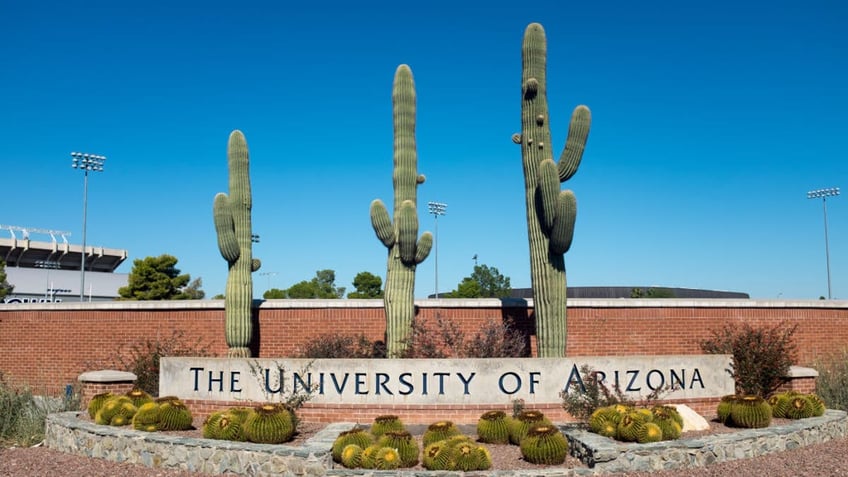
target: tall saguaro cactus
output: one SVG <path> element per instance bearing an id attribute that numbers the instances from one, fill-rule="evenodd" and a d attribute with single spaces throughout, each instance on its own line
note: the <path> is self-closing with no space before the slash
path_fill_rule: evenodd
<path id="1" fill-rule="evenodd" d="M 235 130 L 230 135 L 228 144 L 229 196 L 223 192 L 215 195 L 213 206 L 213 214 L 220 253 L 228 264 L 228 276 L 225 297 L 225 312 L 226 316 L 225 333 L 229 357 L 250 357 L 250 343 L 252 336 L 252 273 L 260 268 L 260 260 L 252 258 L 252 233 L 251 216 L 252 200 L 249 175 L 249 155 L 246 140 L 241 131 Z"/>
<path id="2" fill-rule="evenodd" d="M 522 80 L 521 133 L 513 136 L 513 141 L 521 145 L 525 184 L 527 216 L 538 352 L 539 357 L 560 357 L 565 355 L 566 343 L 566 277 L 564 254 L 571 246 L 576 216 L 576 200 L 572 190 L 561 191 L 559 184 L 568 180 L 576 172 L 582 157 L 591 121 L 589 109 L 581 105 L 573 110 L 565 146 L 558 163 L 553 160 L 546 89 L 546 40 L 544 30 L 540 24 L 534 23 L 526 27 L 522 48 Z"/>
<path id="3" fill-rule="evenodd" d="M 427 258 L 432 246 L 434 236 L 426 231 L 418 239 L 417 186 L 425 181 L 425 177 L 417 173 L 417 153 L 415 139 L 416 98 L 412 73 L 408 65 L 400 65 L 396 71 L 392 91 L 394 135 L 393 174 L 394 198 L 394 222 L 389 216 L 386 206 L 378 199 L 371 202 L 370 213 L 372 225 L 377 236 L 388 249 L 387 272 L 384 299 L 384 306 L 387 320 L 386 343 L 389 356 L 397 356 L 403 351 L 405 338 L 410 331 L 414 314 L 414 287 L 416 266 Z"/>

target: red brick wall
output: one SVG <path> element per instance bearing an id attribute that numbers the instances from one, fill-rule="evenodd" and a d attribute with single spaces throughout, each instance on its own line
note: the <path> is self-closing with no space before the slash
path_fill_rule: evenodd
<path id="1" fill-rule="evenodd" d="M 212 355 L 225 356 L 223 301 L 196 301 L 192 302 L 130 302 L 3 305 L 0 309 L 0 372 L 13 381 L 28 384 L 40 393 L 60 394 L 67 384 L 75 384 L 81 372 L 110 368 L 119 352 L 144 339 L 166 339 L 181 331 L 188 342 L 201 342 Z M 772 326 L 783 321 L 797 324 L 798 364 L 809 366 L 816 358 L 848 347 L 848 301 L 836 301 L 673 300 L 571 300 L 569 305 L 567 356 L 676 354 L 700 354 L 699 342 L 726 323 L 750 323 L 756 326 Z M 254 311 L 258 326 L 258 357 L 292 357 L 308 342 L 323 334 L 363 334 L 372 339 L 382 339 L 386 326 L 380 300 L 270 300 Z M 438 315 L 456 322 L 464 331 L 473 332 L 488 320 L 508 320 L 534 338 L 532 307 L 503 306 L 499 300 L 443 300 L 417 301 L 418 317 L 431 320 Z"/>

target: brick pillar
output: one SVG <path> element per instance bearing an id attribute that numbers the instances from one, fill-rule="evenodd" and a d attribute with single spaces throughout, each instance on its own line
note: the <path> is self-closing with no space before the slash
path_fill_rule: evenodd
<path id="1" fill-rule="evenodd" d="M 87 371 L 77 378 L 82 383 L 81 398 L 81 410 L 86 410 L 90 401 L 95 395 L 108 392 L 118 395 L 123 394 L 133 389 L 137 376 L 133 373 L 123 371 L 111 370 Z"/>
<path id="2" fill-rule="evenodd" d="M 804 394 L 814 393 L 816 388 L 816 379 L 819 374 L 815 369 L 797 366 L 791 366 L 789 371 L 785 377 L 782 385 L 778 388 L 777 392 L 792 391 Z"/>

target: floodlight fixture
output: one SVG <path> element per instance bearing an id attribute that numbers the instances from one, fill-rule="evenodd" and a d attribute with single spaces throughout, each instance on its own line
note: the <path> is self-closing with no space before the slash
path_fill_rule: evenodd
<path id="1" fill-rule="evenodd" d="M 433 202 L 432 201 L 428 203 L 428 209 L 430 214 L 434 215 L 435 221 L 435 229 L 434 233 L 435 247 L 435 298 L 439 299 L 438 274 L 438 217 L 446 214 L 447 203 Z"/>
<path id="2" fill-rule="evenodd" d="M 821 198 L 823 206 L 825 243 L 827 275 L 828 299 L 832 299 L 831 278 L 828 237 L 827 214 L 826 201 L 827 197 L 834 197 L 840 195 L 840 190 L 837 186 L 836 187 L 828 188 L 814 190 L 807 192 L 807 199 L 814 199 Z"/>
<path id="3" fill-rule="evenodd" d="M 86 249 L 87 202 L 88 176 L 89 172 L 103 172 L 106 158 L 105 156 L 87 153 L 71 152 L 72 162 L 72 168 L 83 171 L 84 175 L 83 214 L 82 239 L 80 275 L 80 302 L 84 302 Z"/>

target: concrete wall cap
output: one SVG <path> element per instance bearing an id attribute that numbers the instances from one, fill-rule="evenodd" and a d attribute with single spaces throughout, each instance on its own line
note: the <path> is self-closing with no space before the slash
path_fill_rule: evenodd
<path id="1" fill-rule="evenodd" d="M 109 383 L 114 382 L 134 382 L 138 377 L 133 373 L 124 371 L 112 370 L 99 370 L 97 371 L 89 371 L 81 374 L 77 379 L 81 382 Z"/>
<path id="2" fill-rule="evenodd" d="M 786 377 L 793 378 L 814 378 L 819 376 L 819 373 L 815 369 L 807 367 L 796 366 L 792 365 L 786 375 Z"/>

